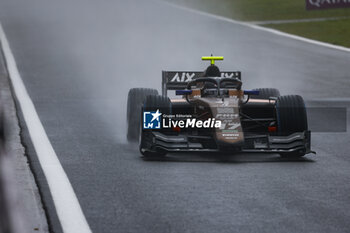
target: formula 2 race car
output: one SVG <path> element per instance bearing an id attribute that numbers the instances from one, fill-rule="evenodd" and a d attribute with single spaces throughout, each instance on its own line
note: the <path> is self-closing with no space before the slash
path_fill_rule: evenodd
<path id="1" fill-rule="evenodd" d="M 221 72 L 215 64 L 215 60 L 223 60 L 223 57 L 202 57 L 202 60 L 211 60 L 211 65 L 203 72 L 184 72 L 180 71 L 174 72 L 162 71 L 162 95 L 158 95 L 157 89 L 135 88 L 129 90 L 127 108 L 127 137 L 129 141 L 138 141 L 141 154 L 146 157 L 164 156 L 168 152 L 195 151 L 217 151 L 230 153 L 245 152 L 254 152 L 277 153 L 284 157 L 301 157 L 311 152 L 310 147 L 310 132 L 308 128 L 306 108 L 302 97 L 297 95 L 280 96 L 279 90 L 272 88 L 262 88 L 251 90 L 242 90 L 241 72 L 237 71 L 231 72 Z M 181 94 L 182 98 L 168 98 L 168 90 L 175 90 L 177 96 Z"/>

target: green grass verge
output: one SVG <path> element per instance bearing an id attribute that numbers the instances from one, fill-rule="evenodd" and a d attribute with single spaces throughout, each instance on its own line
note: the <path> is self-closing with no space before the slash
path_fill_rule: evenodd
<path id="1" fill-rule="evenodd" d="M 305 4 L 305 0 L 175 0 L 168 0 L 168 1 L 186 6 L 211 13 L 216 14 L 235 19 L 245 21 L 257 21 L 276 20 L 297 19 L 316 18 L 331 17 L 350 16 L 350 8 L 344 9 L 315 10 L 311 11 L 306 11 Z"/>
<path id="2" fill-rule="evenodd" d="M 306 11 L 305 6 L 305 0 L 175 0 L 167 0 L 167 1 L 182 5 L 210 13 L 224 16 L 230 18 L 243 21 L 260 21 L 279 20 L 306 19 L 332 17 L 350 17 L 350 8 Z M 286 32 L 329 43 L 350 47 L 350 20 L 347 19 L 343 20 L 300 23 L 277 24 L 263 25 L 265 26 L 277 29 Z"/>
<path id="3" fill-rule="evenodd" d="M 277 24 L 263 25 L 265 26 L 289 33 L 301 36 L 308 38 L 325 42 L 337 45 L 345 46 L 346 47 L 350 47 L 350 18 L 345 20 L 339 20 L 329 21 L 315 22 L 299 23 Z"/>

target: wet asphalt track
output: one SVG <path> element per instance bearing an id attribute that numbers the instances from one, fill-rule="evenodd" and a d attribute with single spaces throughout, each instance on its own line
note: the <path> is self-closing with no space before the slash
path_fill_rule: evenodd
<path id="1" fill-rule="evenodd" d="M 276 155 L 240 155 L 231 157 L 209 154 L 192 154 L 170 155 L 166 161 L 145 161 L 140 158 L 136 146 L 125 142 L 125 111 L 127 91 L 132 87 L 155 87 L 160 89 L 161 70 L 204 70 L 207 64 L 199 60 L 202 55 L 223 55 L 226 61 L 219 63 L 223 70 L 243 70 L 244 88 L 265 87 L 278 87 L 283 94 L 301 94 L 307 100 L 321 99 L 320 106 L 336 105 L 341 107 L 350 105 L 350 53 L 343 52 L 282 37 L 265 32 L 184 11 L 156 1 L 81 1 L 3 0 L 0 4 L 0 18 L 15 56 L 22 77 L 52 144 L 72 184 L 87 219 L 93 231 L 97 233 L 107 232 L 350 232 L 350 176 L 349 133 L 316 133 L 312 135 L 312 145 L 317 155 L 311 155 L 299 160 L 282 160 Z M 52 227 L 55 232 L 61 231 L 46 184 L 24 126 L 23 138 L 41 189 Z"/>

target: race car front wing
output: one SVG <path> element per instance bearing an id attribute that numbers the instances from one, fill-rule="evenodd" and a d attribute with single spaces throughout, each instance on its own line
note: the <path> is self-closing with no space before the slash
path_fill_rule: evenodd
<path id="1" fill-rule="evenodd" d="M 243 145 L 238 148 L 234 148 L 242 152 L 251 152 L 258 153 L 256 152 L 269 153 L 282 153 L 298 151 L 303 151 L 307 154 L 308 153 L 313 153 L 310 148 L 311 148 L 311 131 L 303 131 L 305 132 L 295 133 L 285 136 L 274 136 L 266 134 L 262 135 L 249 135 L 245 136 L 245 140 Z M 206 148 L 203 143 L 200 142 L 202 140 L 207 140 L 211 138 L 208 136 L 198 136 L 182 134 L 176 135 L 167 135 L 162 133 L 158 131 L 152 131 L 153 138 L 152 141 L 153 141 L 152 150 L 160 149 L 169 152 L 176 152 L 199 151 L 223 151 L 219 148 Z M 190 139 L 196 139 L 197 143 Z"/>

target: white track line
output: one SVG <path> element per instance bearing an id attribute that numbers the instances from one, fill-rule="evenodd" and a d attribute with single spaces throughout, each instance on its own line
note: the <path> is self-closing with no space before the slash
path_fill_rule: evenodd
<path id="1" fill-rule="evenodd" d="M 88 224 L 80 206 L 71 184 L 64 170 L 61 165 L 44 129 L 42 124 L 36 111 L 33 103 L 27 92 L 17 68 L 16 62 L 12 53 L 8 42 L 0 22 L 0 40 L 5 58 L 9 74 L 16 97 L 20 105 L 27 127 L 41 166 L 45 175 L 62 228 L 64 233 L 91 233 L 91 230 Z"/>
<path id="2" fill-rule="evenodd" d="M 350 48 L 348 48 L 341 46 L 334 45 L 327 43 L 314 40 L 305 38 L 303 37 L 294 35 L 276 30 L 274 29 L 263 27 L 249 23 L 235 20 L 221 16 L 201 11 L 195 9 L 189 8 L 172 3 L 162 0 L 157 0 L 155 1 L 161 2 L 170 6 L 187 11 L 205 16 L 232 23 L 249 27 L 254 29 L 268 32 L 281 36 L 286 37 L 305 42 L 321 46 L 327 47 L 332 49 L 336 49 L 341 51 L 350 52 Z"/>

